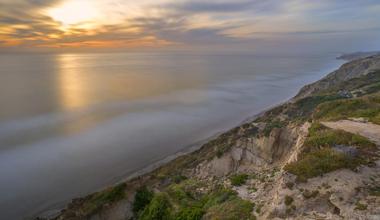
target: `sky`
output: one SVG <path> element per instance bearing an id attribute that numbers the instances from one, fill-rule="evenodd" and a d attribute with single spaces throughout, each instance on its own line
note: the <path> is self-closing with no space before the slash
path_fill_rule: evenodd
<path id="1" fill-rule="evenodd" d="M 327 50 L 341 52 L 347 52 L 357 50 L 380 50 L 380 0 L 374 0 L 202 0 L 15 0 L 0 0 L 0 51 L 46 51 L 89 50 L 144 50 L 148 49 L 165 50 L 229 50 L 288 51 Z"/>

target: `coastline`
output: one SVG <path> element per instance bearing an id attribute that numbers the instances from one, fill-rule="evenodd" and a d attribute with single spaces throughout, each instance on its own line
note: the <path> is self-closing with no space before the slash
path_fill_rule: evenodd
<path id="1" fill-rule="evenodd" d="M 317 80 L 306 83 L 295 93 L 286 98 L 282 101 L 265 108 L 258 113 L 249 116 L 234 125 L 224 129 L 221 129 L 214 134 L 204 139 L 184 147 L 176 153 L 157 160 L 149 165 L 131 172 L 127 174 L 123 174 L 117 177 L 106 186 L 90 193 L 86 193 L 82 196 L 74 198 L 72 200 L 60 203 L 44 211 L 40 211 L 31 217 L 31 219 L 40 218 L 46 219 L 56 218 L 65 208 L 69 204 L 76 201 L 80 201 L 95 193 L 111 188 L 121 183 L 138 182 L 142 179 L 149 179 L 156 174 L 157 171 L 168 166 L 181 158 L 196 154 L 202 150 L 202 148 L 210 142 L 216 139 L 222 135 L 231 131 L 264 115 L 268 112 L 278 107 L 291 102 L 301 90 L 305 86 L 319 81 L 348 62 L 348 59 L 341 62 L 334 66 L 320 71 L 321 75 Z"/>

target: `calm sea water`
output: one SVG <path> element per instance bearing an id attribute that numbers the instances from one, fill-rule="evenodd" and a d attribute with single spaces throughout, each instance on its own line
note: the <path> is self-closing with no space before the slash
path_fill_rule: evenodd
<path id="1" fill-rule="evenodd" d="M 336 54 L 330 54 L 291 56 L 229 55 L 134 53 L 128 54 L 119 53 L 101 54 L 0 54 L 0 216 L 5 219 L 24 219 L 47 210 L 59 207 L 71 199 L 102 188 L 109 184 L 119 181 L 134 172 L 187 148 L 193 144 L 235 125 L 247 118 L 294 95 L 304 84 L 317 80 L 342 62 L 334 59 Z"/>

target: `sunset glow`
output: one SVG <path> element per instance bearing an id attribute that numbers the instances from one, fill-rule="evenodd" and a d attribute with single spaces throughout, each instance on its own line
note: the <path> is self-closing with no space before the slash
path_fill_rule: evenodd
<path id="1" fill-rule="evenodd" d="M 71 25 L 75 25 L 82 24 L 88 22 L 94 22 L 100 16 L 98 11 L 90 1 L 81 1 L 69 0 L 55 7 L 51 8 L 47 10 L 47 14 L 54 20 L 62 23 L 66 27 Z"/>
<path id="2" fill-rule="evenodd" d="M 319 1 L 296 0 L 282 1 L 277 0 L 263 1 L 239 0 L 234 1 L 228 0 L 201 1 L 197 0 L 149 0 L 133 1 L 111 0 L 46 0 L 38 1 L 16 0 L 3 0 L 0 4 L 0 47 L 9 50 L 68 48 L 159 48 L 205 49 L 205 47 L 217 49 L 228 48 L 259 49 L 277 44 L 286 45 L 304 42 L 310 46 L 316 35 L 320 35 L 320 39 L 324 38 L 334 46 L 344 41 L 358 41 L 366 38 L 365 42 L 370 42 L 378 36 L 380 31 L 380 5 L 379 1 L 370 0 L 356 1 L 329 1 L 325 0 Z"/>

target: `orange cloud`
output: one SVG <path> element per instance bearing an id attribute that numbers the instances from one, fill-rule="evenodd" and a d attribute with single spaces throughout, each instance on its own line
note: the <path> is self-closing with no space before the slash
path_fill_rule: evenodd
<path id="1" fill-rule="evenodd" d="M 153 36 L 145 37 L 140 39 L 128 40 L 88 40 L 72 42 L 58 42 L 44 43 L 35 45 L 36 47 L 53 48 L 125 48 L 148 47 L 155 47 L 155 48 L 172 45 L 176 45 L 177 43 L 164 40 L 160 40 Z"/>

